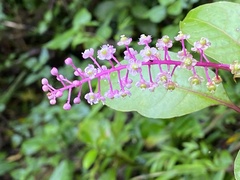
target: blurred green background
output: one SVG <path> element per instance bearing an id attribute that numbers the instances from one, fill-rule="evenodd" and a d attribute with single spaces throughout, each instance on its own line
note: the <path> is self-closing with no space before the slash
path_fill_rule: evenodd
<path id="1" fill-rule="evenodd" d="M 74 179 L 93 180 L 129 180 L 149 180 L 153 179 L 164 180 L 233 180 L 233 162 L 240 145 L 240 119 L 239 114 L 223 106 L 211 107 L 186 116 L 169 119 L 150 119 L 133 112 L 125 113 L 115 111 L 100 104 L 91 107 L 83 100 L 80 105 L 74 105 L 70 111 L 63 111 L 64 98 L 54 106 L 50 106 L 46 96 L 41 89 L 41 78 L 46 77 L 54 81 L 50 76 L 50 69 L 54 66 L 60 68 L 61 72 L 71 78 L 73 74 L 71 69 L 63 66 L 65 57 L 72 57 L 78 67 L 84 67 L 90 62 L 82 59 L 81 54 L 86 48 L 98 48 L 103 44 L 107 43 L 115 45 L 121 35 L 131 36 L 135 40 L 143 33 L 151 35 L 155 40 L 166 34 L 173 38 L 179 30 L 178 24 L 191 9 L 202 4 L 216 2 L 208 0 L 77 0 L 8 0 L 0 3 L 0 150 L 0 180 L 7 180 L 13 179 L 20 180 L 70 180 Z M 240 83 L 234 83 L 229 73 L 221 72 L 226 90 L 231 100 L 240 106 Z M 230 1 L 240 3 L 240 0 Z M 83 89 L 84 94 L 89 90 Z"/>

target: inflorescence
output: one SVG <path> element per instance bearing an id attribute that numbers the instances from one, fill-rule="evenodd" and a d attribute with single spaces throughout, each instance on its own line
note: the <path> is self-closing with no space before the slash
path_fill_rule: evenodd
<path id="1" fill-rule="evenodd" d="M 66 102 L 63 107 L 66 111 L 71 108 L 71 95 L 74 88 L 78 88 L 78 94 L 73 100 L 73 104 L 79 104 L 81 101 L 80 97 L 83 84 L 88 84 L 89 88 L 89 92 L 84 97 L 90 105 L 95 104 L 101 101 L 104 105 L 106 98 L 113 99 L 113 98 L 129 96 L 131 95 L 130 89 L 134 81 L 129 76 L 139 76 L 139 80 L 135 85 L 142 89 L 148 89 L 152 91 L 160 85 L 164 86 L 168 91 L 172 91 L 179 85 L 171 79 L 177 67 L 184 68 L 192 72 L 192 76 L 188 80 L 191 85 L 200 85 L 203 81 L 205 79 L 197 74 L 195 67 L 200 67 L 204 68 L 207 82 L 206 83 L 206 87 L 212 94 L 216 89 L 217 85 L 221 83 L 222 79 L 218 74 L 219 69 L 227 70 L 234 74 L 234 78 L 240 77 L 240 65 L 236 60 L 232 65 L 213 63 L 209 61 L 204 52 L 211 44 L 208 39 L 203 37 L 199 41 L 195 42 L 191 51 L 200 53 L 200 58 L 198 62 L 189 51 L 185 48 L 185 40 L 191 37 L 180 32 L 175 38 L 175 40 L 180 42 L 182 47 L 180 51 L 177 54 L 177 60 L 171 59 L 168 49 L 173 46 L 173 41 L 166 35 L 159 39 L 158 39 L 155 47 L 150 46 L 152 39 L 150 35 L 147 36 L 142 34 L 139 39 L 138 45 L 143 46 L 143 49 L 139 52 L 129 46 L 132 40 L 124 35 L 121 36 L 120 41 L 116 44 L 119 46 L 125 46 L 124 60 L 128 62 L 124 64 L 119 61 L 114 54 L 116 50 L 111 44 L 103 45 L 100 50 L 97 51 L 97 58 L 100 60 L 104 60 L 109 62 L 110 66 L 109 68 L 103 65 L 100 65 L 94 55 L 94 49 L 91 48 L 86 50 L 81 54 L 84 59 L 91 59 L 94 63 L 89 65 L 83 70 L 75 66 L 71 58 L 65 59 L 65 64 L 70 66 L 74 69 L 74 74 L 78 79 L 73 81 L 69 80 L 61 74 L 60 75 L 56 67 L 52 68 L 51 73 L 62 85 L 62 87 L 57 89 L 51 86 L 46 78 L 42 78 L 42 88 L 44 92 L 46 92 L 51 105 L 56 104 L 56 99 L 61 97 L 64 91 L 68 91 L 68 97 Z M 119 86 L 119 89 L 114 89 L 112 83 L 110 75 L 115 72 L 117 73 Z M 101 91 L 101 80 L 106 80 L 109 85 L 109 89 L 106 93 Z M 159 73 L 154 77 L 152 76 L 151 67 L 154 66 L 159 66 Z M 149 78 L 144 77 L 142 73 L 142 69 L 145 65 L 148 69 Z M 93 79 L 97 79 L 98 83 L 96 90 L 93 90 L 91 83 Z M 215 77 L 211 78 L 208 71 L 209 68 L 215 69 Z M 162 67 L 166 65 L 166 69 Z M 125 70 L 123 75 L 123 70 Z"/>

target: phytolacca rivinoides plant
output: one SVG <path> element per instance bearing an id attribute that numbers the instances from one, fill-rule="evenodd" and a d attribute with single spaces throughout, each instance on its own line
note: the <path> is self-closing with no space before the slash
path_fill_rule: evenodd
<path id="1" fill-rule="evenodd" d="M 210 94 L 215 92 L 222 80 L 218 73 L 219 70 L 224 70 L 229 71 L 234 75 L 234 79 L 240 75 L 240 65 L 236 60 L 231 64 L 216 63 L 210 62 L 210 61 L 205 54 L 205 50 L 211 46 L 210 42 L 206 37 L 202 37 L 199 41 L 195 42 L 191 50 L 191 51 L 199 53 L 199 60 L 195 59 L 191 53 L 185 48 L 185 40 L 191 37 L 180 32 L 175 38 L 175 40 L 181 42 L 181 50 L 177 52 L 177 55 L 175 59 L 171 58 L 169 51 L 173 44 L 172 40 L 166 35 L 156 41 L 154 48 L 151 44 L 152 40 L 150 35 L 146 35 L 142 34 L 139 39 L 138 45 L 143 47 L 139 52 L 131 47 L 130 46 L 132 39 L 122 35 L 119 42 L 116 44 L 119 46 L 125 46 L 124 56 L 122 62 L 114 55 L 116 50 L 111 44 L 104 45 L 96 53 L 97 58 L 95 58 L 94 49 L 91 48 L 86 50 L 82 53 L 83 58 L 92 60 L 93 64 L 88 64 L 85 69 L 81 69 L 75 66 L 71 58 L 65 59 L 65 64 L 73 68 L 76 79 L 72 80 L 67 79 L 64 75 L 60 74 L 56 67 L 52 68 L 51 73 L 63 86 L 59 88 L 55 88 L 49 84 L 49 81 L 45 78 L 42 79 L 42 90 L 47 93 L 47 97 L 52 105 L 56 104 L 56 99 L 62 97 L 64 91 L 68 91 L 68 95 L 67 100 L 63 107 L 66 111 L 71 108 L 71 98 L 73 104 L 77 104 L 81 102 L 81 95 L 85 98 L 90 105 L 101 102 L 104 104 L 107 99 L 113 99 L 121 97 L 130 96 L 135 92 L 130 91 L 132 86 L 136 86 L 141 89 L 153 92 L 158 88 L 165 88 L 167 93 L 174 93 L 175 89 L 179 87 L 181 83 L 174 80 L 173 76 L 177 68 L 183 68 L 192 73 L 186 80 L 192 86 L 197 86 L 203 83 L 206 84 L 206 89 Z M 113 86 L 111 74 L 116 72 L 117 76 L 118 87 Z M 81 90 L 86 83 L 90 91 L 86 94 L 82 95 Z M 102 90 L 102 81 L 107 81 L 109 86 L 107 91 Z M 205 76 L 199 75 L 196 70 L 197 66 L 203 68 Z M 95 78 L 97 81 L 97 88 L 95 91 L 92 86 L 92 82 Z M 78 93 L 72 98 L 72 93 L 74 88 L 78 88 Z M 109 67 L 101 65 L 100 61 L 108 61 Z M 158 73 L 153 73 L 152 70 L 153 66 L 158 68 Z M 210 69 L 215 71 L 215 75 L 211 77 L 210 72 L 209 74 Z M 143 74 L 143 67 L 148 71 L 147 76 Z M 135 83 L 131 77 L 138 77 L 138 79 Z M 237 107 L 235 110 L 239 110 Z"/>

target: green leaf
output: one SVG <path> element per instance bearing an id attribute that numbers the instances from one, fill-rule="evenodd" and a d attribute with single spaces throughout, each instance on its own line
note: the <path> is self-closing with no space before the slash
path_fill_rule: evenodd
<path id="1" fill-rule="evenodd" d="M 99 180 L 108 180 L 106 179 L 110 180 L 111 179 L 112 180 L 116 179 L 116 170 L 114 168 L 110 168 L 106 170 L 99 178 Z"/>
<path id="2" fill-rule="evenodd" d="M 67 48 L 70 44 L 72 41 L 74 37 L 77 32 L 77 31 L 73 30 L 75 29 L 71 29 L 63 33 L 58 35 L 53 39 L 46 44 L 45 47 L 51 49 L 58 49 L 63 50 Z"/>
<path id="3" fill-rule="evenodd" d="M 104 1 L 100 3 L 99 3 L 97 7 L 94 9 L 94 13 L 97 18 L 102 21 L 105 21 L 107 17 L 112 16 L 112 13 L 113 15 L 116 11 L 116 3 L 113 1 Z"/>
<path id="4" fill-rule="evenodd" d="M 206 79 L 202 84 L 195 86 L 191 86 L 188 80 L 192 75 L 192 72 L 186 69 L 181 68 L 177 68 L 174 73 L 173 77 L 173 81 L 178 83 L 178 87 L 171 92 L 166 90 L 162 85 L 156 88 L 154 92 L 150 92 L 149 90 L 142 90 L 134 85 L 139 81 L 139 77 L 135 76 L 131 77 L 133 80 L 131 91 L 132 95 L 129 97 L 113 99 L 114 100 L 109 99 L 105 102 L 108 106 L 119 111 L 136 111 L 144 116 L 154 118 L 169 118 L 173 117 L 180 116 L 194 112 L 200 110 L 209 106 L 222 104 L 231 107 L 238 108 L 233 105 L 226 94 L 222 84 L 218 86 L 216 91 L 213 93 L 208 92 L 206 85 Z M 113 74 L 111 78 L 116 89 L 119 89 L 117 74 Z M 153 80 L 159 72 L 159 68 L 155 66 L 151 68 Z M 199 76 L 205 77 L 205 71 L 201 67 L 197 67 L 196 70 Z M 143 76 L 147 80 L 149 76 L 147 67 L 143 67 Z M 109 87 L 108 82 L 102 81 L 103 92 L 107 91 Z M 209 71 L 210 77 L 216 76 L 210 69 Z M 173 60 L 176 55 L 171 54 Z M 123 74 L 126 72 L 120 72 Z"/>
<path id="5" fill-rule="evenodd" d="M 80 31 L 75 35 L 75 36 L 72 42 L 72 47 L 75 48 L 76 46 L 81 44 L 89 40 L 89 39 L 85 34 Z"/>
<path id="6" fill-rule="evenodd" d="M 176 16 L 176 15 L 180 15 L 182 11 L 182 2 L 183 1 L 179 0 L 177 1 L 176 1 L 167 8 L 167 10 L 168 14 Z"/>
<path id="7" fill-rule="evenodd" d="M 6 154 L 0 153 L 0 176 L 6 174 L 17 166 L 17 163 L 13 162 L 9 162 L 6 160 L 4 159 L 6 158 L 5 155 Z"/>
<path id="8" fill-rule="evenodd" d="M 234 173 L 236 180 L 240 180 L 240 151 L 239 151 L 236 158 L 234 162 Z"/>
<path id="9" fill-rule="evenodd" d="M 172 39 L 178 34 L 179 29 L 177 25 L 169 25 L 167 26 L 166 26 L 162 28 L 162 34 L 167 35 Z"/>
<path id="10" fill-rule="evenodd" d="M 98 153 L 98 151 L 94 149 L 91 149 L 91 150 L 87 152 L 83 159 L 83 168 L 85 169 L 89 169 L 92 164 L 93 164 L 97 157 Z"/>
<path id="11" fill-rule="evenodd" d="M 206 54 L 217 61 L 223 63 L 231 63 L 235 60 L 239 59 L 240 55 L 240 31 L 239 14 L 240 4 L 228 2 L 221 1 L 216 3 L 206 4 L 198 7 L 190 11 L 185 18 L 180 24 L 180 28 L 183 33 L 191 36 L 189 40 L 191 44 L 198 40 L 202 37 L 208 38 L 212 44 L 210 48 L 206 50 Z"/>
<path id="12" fill-rule="evenodd" d="M 39 151 L 42 147 L 43 142 L 42 138 L 38 137 L 34 137 L 36 138 L 33 138 L 26 140 L 23 144 L 21 148 L 21 151 L 26 155 L 31 155 Z"/>
<path id="13" fill-rule="evenodd" d="M 159 22 L 163 21 L 167 14 L 166 9 L 164 6 L 157 6 L 153 7 L 148 13 L 148 16 L 151 21 L 155 23 L 159 23 Z"/>
<path id="14" fill-rule="evenodd" d="M 92 17 L 91 18 L 91 14 L 87 9 L 83 8 L 84 9 L 80 9 L 76 14 L 74 17 L 73 22 L 73 28 L 77 30 L 79 28 L 84 25 L 85 25 L 90 22 Z"/>
<path id="15" fill-rule="evenodd" d="M 161 5 L 166 6 L 167 6 L 173 3 L 175 0 L 158 0 Z"/>
<path id="16" fill-rule="evenodd" d="M 131 8 L 131 10 L 132 12 L 135 17 L 142 19 L 146 18 L 146 13 L 148 10 L 147 6 L 143 4 L 139 3 L 135 5 Z"/>
<path id="17" fill-rule="evenodd" d="M 72 175 L 73 167 L 68 161 L 65 160 L 61 162 L 55 169 L 53 173 L 50 178 L 50 180 L 70 180 L 72 179 Z"/>
<path id="18" fill-rule="evenodd" d="M 103 26 L 99 27 L 96 33 L 97 36 L 101 42 L 105 42 L 106 40 L 106 39 L 110 38 L 110 37 L 112 33 L 112 29 L 107 25 L 101 25 Z"/>

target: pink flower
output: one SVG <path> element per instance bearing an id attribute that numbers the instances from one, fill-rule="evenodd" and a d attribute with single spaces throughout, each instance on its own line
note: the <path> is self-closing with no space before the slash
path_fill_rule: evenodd
<path id="1" fill-rule="evenodd" d="M 136 86 L 142 89 L 146 89 L 150 87 L 150 84 L 146 81 L 143 79 L 139 80 L 136 84 Z"/>
<path id="2" fill-rule="evenodd" d="M 167 82 L 171 79 L 171 76 L 169 72 L 160 72 L 162 73 L 158 73 L 158 75 L 156 77 L 156 81 L 154 81 L 158 84 L 161 84 L 159 83 L 163 84 Z"/>
<path id="3" fill-rule="evenodd" d="M 175 38 L 176 41 L 180 41 L 183 40 L 191 38 L 190 37 L 190 35 L 183 34 L 182 31 L 179 31 L 179 33 Z"/>
<path id="4" fill-rule="evenodd" d="M 170 40 L 169 36 L 166 35 L 164 36 L 160 39 L 159 38 L 156 44 L 156 48 L 157 47 L 160 49 L 171 48 L 173 44 L 172 45 L 172 40 Z"/>
<path id="5" fill-rule="evenodd" d="M 105 72 L 109 70 L 107 68 L 104 64 L 102 67 L 97 69 L 97 72 L 100 73 L 104 71 L 105 71 Z M 99 78 L 104 79 L 108 79 L 109 78 L 109 74 L 107 73 L 104 74 L 106 75 L 103 75 Z"/>
<path id="6" fill-rule="evenodd" d="M 142 56 L 144 62 L 148 62 L 149 60 L 153 60 L 157 55 L 157 49 L 153 47 L 151 48 L 147 46 L 146 45 L 144 49 L 140 51 L 140 55 Z"/>
<path id="7" fill-rule="evenodd" d="M 178 84 L 170 80 L 171 81 L 166 82 L 164 85 L 165 88 L 169 91 L 173 91 L 178 85 Z"/>
<path id="8" fill-rule="evenodd" d="M 178 51 L 177 56 L 177 57 L 181 59 L 182 58 L 186 56 L 189 56 L 190 54 L 186 49 L 184 50 Z"/>
<path id="9" fill-rule="evenodd" d="M 79 104 L 81 101 L 80 97 L 76 97 L 76 99 L 75 97 L 73 101 L 74 103 L 75 104 Z"/>
<path id="10" fill-rule="evenodd" d="M 41 79 L 42 85 L 48 85 L 48 81 L 47 78 L 43 78 L 42 81 Z"/>
<path id="11" fill-rule="evenodd" d="M 85 69 L 84 71 L 87 78 L 88 77 L 91 79 L 93 79 L 97 73 L 97 69 L 91 64 L 89 64 Z"/>
<path id="12" fill-rule="evenodd" d="M 58 74 L 58 69 L 55 67 L 54 66 L 51 70 L 51 74 L 54 76 L 57 76 Z"/>
<path id="13" fill-rule="evenodd" d="M 182 62 L 180 66 L 180 67 L 185 68 L 189 70 L 191 70 L 193 66 L 194 67 L 196 65 L 197 61 L 193 58 L 191 54 L 187 55 L 189 56 L 185 56 L 179 59 L 182 61 Z"/>
<path id="14" fill-rule="evenodd" d="M 86 50 L 82 53 L 82 57 L 85 59 L 92 57 L 93 57 L 94 53 L 94 49 L 92 48 Z"/>
<path id="15" fill-rule="evenodd" d="M 67 65 L 69 65 L 73 64 L 73 62 L 71 58 L 67 58 L 65 61 L 66 66 Z"/>
<path id="16" fill-rule="evenodd" d="M 203 51 L 207 49 L 207 48 L 211 46 L 211 45 L 210 41 L 206 38 L 203 37 L 199 40 L 201 41 L 198 41 L 194 42 L 194 47 L 190 49 L 193 51 L 198 52 L 200 51 L 198 50 L 203 50 Z"/>
<path id="17" fill-rule="evenodd" d="M 151 41 L 151 36 L 150 35 L 146 36 L 145 34 L 142 34 L 139 39 L 138 45 L 148 45 L 152 40 Z"/>
<path id="18" fill-rule="evenodd" d="M 204 81 L 204 78 L 196 74 L 196 75 L 191 76 L 188 80 L 189 81 L 191 85 L 197 85 L 202 84 L 200 83 Z"/>
<path id="19" fill-rule="evenodd" d="M 125 56 L 124 57 L 125 60 L 129 60 L 134 58 L 132 57 L 134 57 L 139 53 L 137 51 L 132 48 L 129 48 L 129 50 L 125 50 L 124 53 Z"/>
<path id="20" fill-rule="evenodd" d="M 65 103 L 63 107 L 64 110 L 70 110 L 71 109 L 71 105 L 69 103 Z"/>
<path id="21" fill-rule="evenodd" d="M 230 64 L 230 69 L 232 74 L 239 76 L 240 74 L 240 63 L 239 62 L 235 60 L 235 62 L 234 60 L 232 64 Z"/>
<path id="22" fill-rule="evenodd" d="M 123 45 L 127 46 L 131 43 L 132 39 L 133 38 L 128 38 L 124 35 L 119 36 L 121 37 L 119 42 L 117 44 L 118 46 L 122 46 Z"/>
<path id="23" fill-rule="evenodd" d="M 124 77 L 121 78 L 122 85 L 127 88 L 129 88 L 127 89 L 131 88 L 133 80 L 128 78 L 127 79 L 125 75 Z"/>
<path id="24" fill-rule="evenodd" d="M 214 93 L 216 90 L 216 86 L 215 82 L 214 82 L 210 81 L 212 82 L 207 82 L 206 84 L 207 88 L 210 93 Z"/>
<path id="25" fill-rule="evenodd" d="M 103 45 L 101 49 L 97 51 L 99 52 L 97 52 L 98 56 L 97 57 L 101 60 L 110 60 L 115 52 L 116 52 L 116 49 L 111 45 Z"/>
<path id="26" fill-rule="evenodd" d="M 80 76 L 83 75 L 82 69 L 78 68 L 74 71 L 74 75 L 76 76 Z"/>
<path id="27" fill-rule="evenodd" d="M 83 97 L 87 100 L 88 103 L 92 105 L 93 104 L 97 104 L 99 101 L 98 96 L 99 95 L 92 92 L 90 92 L 88 93 Z"/>
<path id="28" fill-rule="evenodd" d="M 118 98 L 120 96 L 119 91 L 120 90 L 109 90 L 105 93 L 105 97 L 109 98 L 110 99 Z"/>
<path id="29" fill-rule="evenodd" d="M 131 94 L 129 90 L 121 90 L 120 92 L 119 90 L 119 95 L 123 97 L 126 97 L 127 95 L 130 96 Z"/>
<path id="30" fill-rule="evenodd" d="M 131 60 L 129 60 L 129 64 L 127 65 L 127 69 L 128 69 L 130 74 L 134 76 L 135 75 L 140 72 L 141 72 L 141 70 L 142 62 L 138 60 L 137 61 Z"/>

